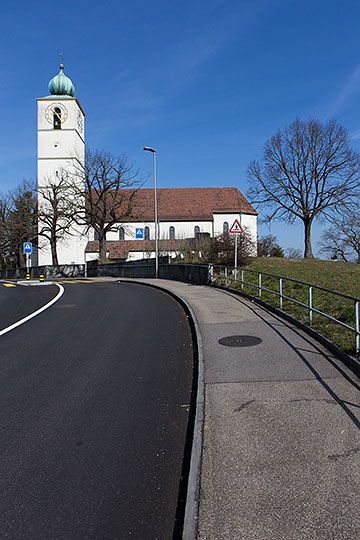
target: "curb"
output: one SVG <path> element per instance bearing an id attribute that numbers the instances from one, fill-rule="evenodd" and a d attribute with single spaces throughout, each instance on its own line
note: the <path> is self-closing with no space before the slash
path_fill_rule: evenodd
<path id="1" fill-rule="evenodd" d="M 21 280 L 17 281 L 7 280 L 0 280 L 0 283 L 6 283 L 14 285 L 27 286 L 41 286 L 52 285 L 55 283 L 52 281 L 48 282 L 42 282 L 39 280 L 27 280 L 29 281 Z"/>
<path id="2" fill-rule="evenodd" d="M 125 278 L 117 282 L 120 283 L 140 284 L 160 290 L 173 297 L 183 307 L 189 318 L 196 341 L 197 349 L 198 364 L 196 397 L 195 408 L 195 416 L 193 426 L 189 472 L 187 476 L 187 482 L 185 510 L 183 515 L 182 526 L 175 525 L 174 535 L 172 540 L 195 540 L 197 536 L 199 506 L 200 476 L 202 452 L 202 444 L 204 420 L 204 368 L 203 345 L 200 329 L 196 316 L 192 308 L 187 301 L 172 291 L 170 291 L 162 286 L 148 283 L 139 280 L 133 281 Z M 181 492 L 181 485 L 178 502 L 180 502 Z M 187 442 L 185 442 L 185 455 Z M 181 517 L 176 516 L 178 521 Z"/>
<path id="3" fill-rule="evenodd" d="M 55 284 L 52 281 L 48 282 L 41 282 L 38 280 L 35 280 L 31 281 L 19 281 L 16 283 L 17 285 L 26 286 L 42 286 L 51 285 Z"/>

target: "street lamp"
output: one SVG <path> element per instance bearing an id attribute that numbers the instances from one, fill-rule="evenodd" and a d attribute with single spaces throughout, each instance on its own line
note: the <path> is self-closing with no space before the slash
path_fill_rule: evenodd
<path id="1" fill-rule="evenodd" d="M 155 258 L 156 256 L 155 265 L 155 275 L 157 279 L 158 277 L 158 230 L 157 209 L 157 205 L 156 182 L 156 151 L 152 148 L 148 147 L 144 147 L 143 150 L 151 152 L 153 155 L 153 164 L 154 186 L 154 197 L 155 219 Z"/>

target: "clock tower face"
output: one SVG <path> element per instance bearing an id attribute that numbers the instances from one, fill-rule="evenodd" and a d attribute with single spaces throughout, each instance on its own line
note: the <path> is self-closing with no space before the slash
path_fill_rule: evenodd
<path id="1" fill-rule="evenodd" d="M 61 103 L 52 103 L 46 108 L 45 113 L 45 118 L 50 124 L 61 125 L 65 123 L 68 117 L 68 111 L 66 107 Z"/>

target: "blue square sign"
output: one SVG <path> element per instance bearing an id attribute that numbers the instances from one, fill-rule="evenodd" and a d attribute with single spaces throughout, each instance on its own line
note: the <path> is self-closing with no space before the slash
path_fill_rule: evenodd
<path id="1" fill-rule="evenodd" d="M 32 243 L 30 242 L 24 242 L 24 254 L 32 254 Z"/>
<path id="2" fill-rule="evenodd" d="M 136 239 L 143 239 L 143 233 L 144 229 L 142 228 L 136 228 Z"/>

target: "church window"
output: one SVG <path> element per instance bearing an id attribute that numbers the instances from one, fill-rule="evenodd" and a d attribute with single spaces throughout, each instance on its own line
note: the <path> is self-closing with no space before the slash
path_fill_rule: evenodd
<path id="1" fill-rule="evenodd" d="M 144 230 L 144 236 L 145 240 L 149 240 L 150 238 L 150 230 L 148 226 L 146 226 Z"/>
<path id="2" fill-rule="evenodd" d="M 54 129 L 61 129 L 61 109 L 58 107 L 57 106 L 54 110 L 53 119 L 53 125 Z"/>
<path id="3" fill-rule="evenodd" d="M 223 225 L 223 234 L 228 234 L 229 232 L 229 226 L 228 222 L 224 222 Z"/>
<path id="4" fill-rule="evenodd" d="M 175 228 L 174 226 L 170 226 L 169 229 L 169 238 L 171 239 L 175 239 Z"/>
<path id="5" fill-rule="evenodd" d="M 196 238 L 196 235 L 200 233 L 200 228 L 199 226 L 195 226 L 194 229 L 194 235 Z"/>
<path id="6" fill-rule="evenodd" d="M 125 232 L 123 227 L 120 227 L 119 232 L 119 239 L 120 241 L 124 241 L 125 239 Z"/>

